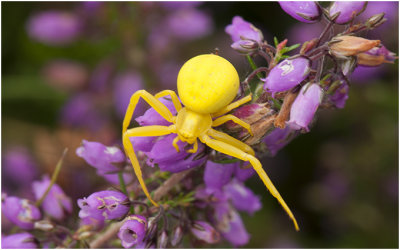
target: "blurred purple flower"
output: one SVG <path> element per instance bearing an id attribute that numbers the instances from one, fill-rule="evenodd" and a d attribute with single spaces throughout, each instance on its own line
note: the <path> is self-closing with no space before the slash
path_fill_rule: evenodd
<path id="1" fill-rule="evenodd" d="M 137 91 L 143 88 L 143 84 L 140 75 L 135 72 L 127 72 L 120 74 L 115 78 L 114 83 L 114 102 L 116 110 L 118 115 L 122 118 L 124 117 L 129 104 L 131 96 Z M 136 116 L 142 115 L 145 109 L 144 103 L 143 101 L 139 101 L 134 112 L 133 117 L 138 117 Z"/>
<path id="2" fill-rule="evenodd" d="M 257 196 L 248 188 L 241 182 L 237 180 L 234 179 L 224 187 L 224 191 L 226 194 L 230 199 L 235 208 L 240 211 L 245 211 L 251 215 L 256 211 L 260 210 L 262 206 L 260 200 L 261 199 Z"/>
<path id="3" fill-rule="evenodd" d="M 266 78 L 262 79 L 265 83 L 264 88 L 267 92 L 271 92 L 273 96 L 277 92 L 285 91 L 288 90 L 302 82 L 305 78 L 306 79 L 310 71 L 310 61 L 302 56 L 291 60 L 287 59 L 281 62 L 276 66 L 272 69 Z"/>
<path id="4" fill-rule="evenodd" d="M 236 165 L 235 174 L 236 179 L 243 182 L 247 180 L 247 179 L 251 177 L 255 174 L 255 170 L 250 166 L 247 168 L 242 168 L 239 161 L 238 163 L 237 161 Z"/>
<path id="5" fill-rule="evenodd" d="M 186 8 L 194 8 L 202 4 L 202 2 L 196 1 L 164 1 L 160 2 L 157 2 L 166 9 L 169 10 L 173 11 L 177 9 Z"/>
<path id="6" fill-rule="evenodd" d="M 259 43 L 260 43 L 264 40 L 263 35 L 261 31 L 255 27 L 250 23 L 246 21 L 241 17 L 239 16 L 235 16 L 232 20 L 232 24 L 226 26 L 225 31 L 227 33 L 230 35 L 233 42 L 236 42 L 240 40 L 253 40 Z"/>
<path id="7" fill-rule="evenodd" d="M 316 111 L 318 108 L 323 96 L 323 92 L 321 88 L 320 88 L 318 84 L 310 84 L 310 83 L 304 86 L 303 86 L 295 100 L 292 105 L 290 113 L 290 119 L 287 123 L 291 128 L 297 130 L 303 128 L 307 131 L 309 131 L 308 125 L 312 120 Z"/>
<path id="8" fill-rule="evenodd" d="M 16 184 L 21 185 L 29 185 L 34 179 L 37 174 L 37 167 L 34 160 L 26 148 L 17 146 L 7 150 L 4 157 L 2 159 L 2 169 L 3 179 L 2 179 L 5 183 L 10 180 Z"/>
<path id="9" fill-rule="evenodd" d="M 174 173 L 182 171 L 198 166 L 206 161 L 206 156 L 196 160 L 193 159 L 202 152 L 205 148 L 204 144 L 198 142 L 198 150 L 196 154 L 187 153 L 185 149 L 187 143 L 180 141 L 177 142 L 180 152 L 176 151 L 172 144 L 173 141 L 177 135 L 175 134 L 170 134 L 157 141 L 152 148 L 150 152 L 146 153 L 148 157 L 148 163 L 151 167 L 157 163 L 161 171 L 169 171 Z"/>
<path id="10" fill-rule="evenodd" d="M 204 176 L 203 179 L 207 189 L 220 189 L 229 182 L 230 182 L 232 175 L 234 172 L 237 164 L 236 163 L 224 164 L 214 162 L 210 160 L 206 162 L 206 164 L 204 172 Z"/>
<path id="11" fill-rule="evenodd" d="M 45 79 L 48 84 L 59 89 L 68 91 L 77 90 L 84 86 L 88 79 L 88 74 L 87 70 L 83 64 L 70 60 L 59 59 L 57 60 L 52 60 L 44 67 L 43 71 L 43 75 Z"/>
<path id="12" fill-rule="evenodd" d="M 34 249 L 38 248 L 38 242 L 32 234 L 25 232 L 23 233 L 19 233 L 1 237 L 1 248 L 4 249 Z"/>
<path id="13" fill-rule="evenodd" d="M 361 13 L 365 7 L 366 1 L 334 1 L 332 5 L 330 6 L 329 10 L 329 14 L 331 17 L 340 12 L 339 16 L 336 18 L 335 23 L 342 24 L 344 24 L 350 22 L 353 18 Z"/>
<path id="14" fill-rule="evenodd" d="M 90 230 L 94 230 L 93 231 L 97 230 L 101 230 L 105 225 L 105 221 L 104 216 L 100 213 L 91 212 L 83 210 L 81 210 L 80 209 L 79 216 L 81 219 L 81 220 L 80 224 L 86 226 L 90 226 Z"/>
<path id="15" fill-rule="evenodd" d="M 26 199 L 21 199 L 17 197 L 9 196 L 4 195 L 7 197 L 2 198 L 2 211 L 5 216 L 16 225 L 21 228 L 29 230 L 34 228 L 34 222 L 41 218 L 41 214 L 38 208 L 30 201 Z"/>
<path id="16" fill-rule="evenodd" d="M 299 21 L 306 23 L 310 23 L 317 22 L 319 19 L 322 13 L 320 9 L 317 4 L 313 1 L 278 1 L 282 9 L 288 14 Z"/>
<path id="17" fill-rule="evenodd" d="M 214 215 L 215 223 L 216 227 L 223 237 L 231 243 L 234 247 L 242 246 L 248 243 L 250 236 L 244 226 L 241 218 L 237 211 L 230 206 L 229 203 L 221 202 L 214 206 Z"/>
<path id="18" fill-rule="evenodd" d="M 94 104 L 94 100 L 92 95 L 88 93 L 79 93 L 79 94 L 72 96 L 63 107 L 60 114 L 60 120 L 63 124 L 75 127 L 86 127 L 95 130 L 95 131 L 99 129 L 105 124 L 106 120 L 105 116 L 99 112 L 99 108 Z"/>
<path id="19" fill-rule="evenodd" d="M 312 24 L 297 23 L 290 28 L 287 33 L 288 40 L 292 43 L 303 43 L 310 40 L 314 38 L 318 38 L 322 31 L 323 31 L 324 27 L 320 22 Z"/>
<path id="20" fill-rule="evenodd" d="M 177 88 L 176 86 L 177 76 L 179 72 L 181 65 L 176 62 L 170 61 L 163 63 L 157 73 L 160 85 L 165 88 L 173 90 Z"/>
<path id="21" fill-rule="evenodd" d="M 89 87 L 92 92 L 105 92 L 107 89 L 107 84 L 111 81 L 111 77 L 115 67 L 112 61 L 108 60 L 104 60 L 99 63 L 96 66 L 92 72 L 89 82 Z"/>
<path id="22" fill-rule="evenodd" d="M 348 98 L 349 86 L 345 83 L 343 81 L 341 85 L 330 98 L 330 101 L 338 108 L 344 108 L 346 101 Z"/>
<path id="23" fill-rule="evenodd" d="M 88 164 L 94 167 L 98 170 L 104 173 L 111 172 L 115 172 L 119 170 L 114 164 L 124 163 L 126 160 L 125 154 L 117 147 L 108 147 L 98 142 L 93 142 L 82 140 L 82 145 L 76 149 L 76 154 L 80 157 L 84 159 Z"/>
<path id="24" fill-rule="evenodd" d="M 211 33 L 213 28 L 212 20 L 210 16 L 203 12 L 192 8 L 183 8 L 175 11 L 169 15 L 165 21 L 166 26 L 165 29 L 169 31 L 171 34 L 177 38 L 186 40 L 197 39 L 205 36 Z"/>
<path id="25" fill-rule="evenodd" d="M 357 66 L 353 72 L 350 77 L 352 82 L 354 82 L 360 84 L 366 84 L 374 82 L 372 81 L 382 76 L 385 72 L 385 67 L 381 65 L 382 66 L 375 67 Z"/>
<path id="26" fill-rule="evenodd" d="M 71 213 L 73 208 L 72 207 L 72 202 L 70 198 L 64 193 L 60 186 L 54 183 L 46 197 L 43 201 L 42 206 L 43 210 L 52 217 L 56 219 L 61 220 L 66 216 L 66 213 Z M 44 176 L 41 181 L 37 181 L 33 182 L 32 187 L 36 199 L 39 200 L 43 195 L 49 186 L 51 181 L 48 176 Z"/>
<path id="27" fill-rule="evenodd" d="M 220 240 L 220 234 L 208 223 L 204 221 L 194 221 L 191 227 L 190 226 L 190 230 L 194 236 L 198 239 L 210 244 L 214 244 L 219 242 Z"/>
<path id="28" fill-rule="evenodd" d="M 291 140 L 294 136 L 293 136 L 296 132 L 288 126 L 283 129 L 277 128 L 276 128 L 266 136 L 263 140 L 263 141 L 266 145 L 271 156 L 275 156 L 279 150 L 286 146 Z"/>
<path id="29" fill-rule="evenodd" d="M 132 215 L 127 218 L 127 219 L 120 229 L 119 228 L 118 237 L 120 238 L 122 246 L 125 248 L 130 248 L 135 245 L 142 242 L 145 236 L 146 236 L 147 226 L 147 222 L 146 218 L 140 215 Z"/>
<path id="30" fill-rule="evenodd" d="M 40 12 L 30 17 L 27 24 L 27 29 L 28 33 L 33 39 L 48 45 L 59 46 L 68 44 L 72 42 L 79 36 L 82 29 L 82 24 L 75 14 L 66 12 L 52 10 L 50 11 L 46 11 Z"/>
<path id="31" fill-rule="evenodd" d="M 101 215 L 108 220 L 116 219 L 120 219 L 128 213 L 130 207 L 130 203 L 128 197 L 124 194 L 118 191 L 100 191 L 92 194 L 86 198 L 78 199 L 78 205 L 81 209 L 79 216 L 82 220 L 86 217 L 95 217 Z"/>

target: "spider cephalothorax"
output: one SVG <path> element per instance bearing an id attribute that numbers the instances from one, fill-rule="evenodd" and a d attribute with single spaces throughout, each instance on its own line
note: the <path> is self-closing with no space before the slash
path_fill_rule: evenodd
<path id="1" fill-rule="evenodd" d="M 179 73 L 177 82 L 178 92 L 184 107 L 183 107 L 175 92 L 170 90 L 161 91 L 154 96 L 143 90 L 139 90 L 132 95 L 123 123 L 123 143 L 125 150 L 131 161 L 136 175 L 144 192 L 150 201 L 156 206 L 159 206 L 151 197 L 143 181 L 141 169 L 129 137 L 142 136 L 161 136 L 173 133 L 177 134 L 172 145 L 179 151 L 177 144 L 178 140 L 193 144 L 193 148 L 187 151 L 194 154 L 198 147 L 197 143 L 198 139 L 203 143 L 215 150 L 250 163 L 272 195 L 278 200 L 294 223 L 296 230 L 298 230 L 298 225 L 292 213 L 263 169 L 261 163 L 255 156 L 253 149 L 249 146 L 225 133 L 212 129 L 231 120 L 245 128 L 252 134 L 249 124 L 232 115 L 227 113 L 245 103 L 251 101 L 251 95 L 232 103 L 239 89 L 239 77 L 233 65 L 222 57 L 212 54 L 195 56 L 185 63 Z M 169 126 L 161 126 L 157 125 L 140 127 L 128 129 L 134 110 L 141 96 L 151 106 L 164 118 L 173 124 Z M 170 96 L 177 112 L 177 116 L 173 116 L 167 107 L 157 99 L 166 95 Z"/>

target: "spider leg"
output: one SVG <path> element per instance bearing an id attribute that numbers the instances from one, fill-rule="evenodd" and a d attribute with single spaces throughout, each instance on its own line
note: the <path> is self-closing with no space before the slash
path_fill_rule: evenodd
<path id="1" fill-rule="evenodd" d="M 228 155 L 235 157 L 244 161 L 249 161 L 267 188 L 270 192 L 278 201 L 282 206 L 293 222 L 296 230 L 298 231 L 299 229 L 297 222 L 294 216 L 289 208 L 265 172 L 259 160 L 253 156 L 244 152 L 238 148 L 228 144 L 222 141 L 215 140 L 210 138 L 206 133 L 199 137 L 201 141 L 206 144 L 213 149 Z"/>
<path id="2" fill-rule="evenodd" d="M 231 145 L 253 156 L 255 156 L 255 152 L 254 151 L 250 146 L 239 140 L 227 134 L 213 129 L 209 129 L 208 131 L 208 135 L 212 136 L 215 139 L 219 141 L 221 141 Z"/>
<path id="3" fill-rule="evenodd" d="M 186 151 L 186 152 L 191 153 L 196 153 L 198 149 L 198 143 L 197 138 L 194 143 L 193 148 Z"/>
<path id="4" fill-rule="evenodd" d="M 178 147 L 177 143 L 179 140 L 179 136 L 177 135 L 174 139 L 172 144 L 173 144 L 174 147 L 178 153 L 180 152 L 179 145 Z"/>
<path id="5" fill-rule="evenodd" d="M 224 115 L 220 117 L 215 120 L 213 120 L 212 125 L 214 127 L 221 125 L 231 120 L 232 121 L 238 124 L 248 130 L 249 133 L 252 137 L 253 135 L 253 134 L 251 130 L 250 124 L 247 123 L 233 115 L 229 114 L 228 115 Z"/>
<path id="6" fill-rule="evenodd" d="M 132 145 L 129 139 L 130 137 L 141 136 L 159 136 L 166 135 L 172 133 L 176 131 L 175 125 L 168 126 L 163 126 L 153 125 L 155 126 L 150 126 L 138 127 L 127 130 L 123 135 L 123 142 L 124 148 L 131 161 L 134 171 L 139 182 L 145 194 L 149 200 L 155 207 L 159 205 L 154 201 L 152 199 L 147 189 L 144 181 L 142 175 L 141 169 Z"/>
<path id="7" fill-rule="evenodd" d="M 224 108 L 217 112 L 210 115 L 214 118 L 215 117 L 217 117 L 227 113 L 236 108 L 242 105 L 243 104 L 248 102 L 252 100 L 252 96 L 251 94 L 237 101 L 230 104 Z"/>
<path id="8" fill-rule="evenodd" d="M 178 113 L 182 108 L 181 102 L 180 101 L 177 95 L 174 91 L 170 90 L 163 90 L 155 95 L 155 98 L 159 99 L 157 98 L 163 97 L 169 95 L 170 95 L 171 98 L 175 108 Z"/>
<path id="9" fill-rule="evenodd" d="M 132 118 L 133 113 L 135 109 L 140 97 L 141 97 L 152 107 L 165 119 L 170 122 L 173 123 L 173 119 L 174 119 L 172 114 L 166 106 L 151 94 L 144 90 L 139 90 L 132 95 L 130 99 L 130 102 L 127 109 L 126 114 L 123 121 L 123 128 L 122 133 L 123 135 L 126 131 L 129 125 Z"/>

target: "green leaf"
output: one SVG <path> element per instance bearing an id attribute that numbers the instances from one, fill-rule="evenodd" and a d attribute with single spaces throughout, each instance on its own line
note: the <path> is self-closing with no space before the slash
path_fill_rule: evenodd
<path id="1" fill-rule="evenodd" d="M 277 38 L 278 37 L 274 37 L 274 43 L 276 48 L 279 44 L 279 42 Z"/>

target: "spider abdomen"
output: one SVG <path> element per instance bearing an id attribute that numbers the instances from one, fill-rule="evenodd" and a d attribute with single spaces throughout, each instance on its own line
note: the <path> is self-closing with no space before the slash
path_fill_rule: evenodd
<path id="1" fill-rule="evenodd" d="M 181 69 L 178 75 L 177 83 L 178 93 L 183 104 L 191 110 L 203 114 L 209 114 L 217 112 L 232 102 L 236 95 L 239 87 L 239 77 L 237 71 L 231 63 L 222 57 L 212 54 L 198 55 L 186 62 Z"/>

